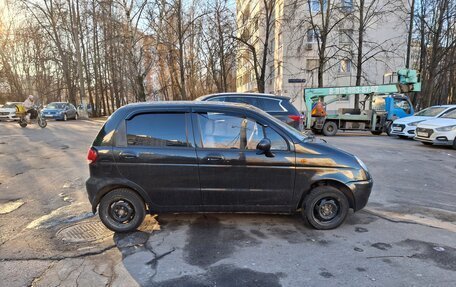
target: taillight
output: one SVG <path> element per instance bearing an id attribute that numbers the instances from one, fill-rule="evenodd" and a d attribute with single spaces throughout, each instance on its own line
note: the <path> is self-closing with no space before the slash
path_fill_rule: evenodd
<path id="1" fill-rule="evenodd" d="M 288 117 L 294 121 L 300 121 L 304 119 L 304 116 L 302 115 L 288 115 Z"/>
<path id="2" fill-rule="evenodd" d="M 91 147 L 88 152 L 87 158 L 89 162 L 89 164 L 93 163 L 97 160 L 98 154 L 96 150 L 92 147 Z"/>

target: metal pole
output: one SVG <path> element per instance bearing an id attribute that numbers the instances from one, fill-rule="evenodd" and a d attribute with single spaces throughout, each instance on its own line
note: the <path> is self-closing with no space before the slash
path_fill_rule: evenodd
<path id="1" fill-rule="evenodd" d="M 406 66 L 407 69 L 410 69 L 410 59 L 412 40 L 413 26 L 414 16 L 414 12 L 415 0 L 412 0 L 411 5 L 411 10 L 409 27 L 408 40 L 407 47 Z"/>

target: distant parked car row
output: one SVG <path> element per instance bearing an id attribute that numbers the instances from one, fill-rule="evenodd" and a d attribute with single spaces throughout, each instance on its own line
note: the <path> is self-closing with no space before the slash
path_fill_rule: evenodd
<path id="1" fill-rule="evenodd" d="M 61 120 L 65 121 L 69 119 L 73 119 L 77 120 L 79 116 L 78 112 L 74 105 L 70 103 L 64 102 L 52 102 L 45 106 L 41 113 L 44 118 L 49 119 Z M 8 102 L 0 108 L 0 120 L 19 120 L 19 118 L 16 114 L 16 105 L 21 105 L 23 102 Z"/>
<path id="2" fill-rule="evenodd" d="M 412 138 L 428 145 L 444 145 L 451 146 L 456 150 L 456 105 L 443 105 L 439 106 L 433 106 L 419 112 L 412 116 L 395 120 L 392 125 L 390 134 L 393 136 L 398 136 L 402 138 Z"/>

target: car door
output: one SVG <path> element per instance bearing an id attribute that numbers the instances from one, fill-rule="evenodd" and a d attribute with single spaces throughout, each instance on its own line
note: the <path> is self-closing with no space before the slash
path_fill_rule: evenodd
<path id="1" fill-rule="evenodd" d="M 198 175 L 197 162 L 192 129 L 190 122 L 190 115 L 182 111 L 163 111 L 155 112 L 141 113 L 130 117 L 121 124 L 118 130 L 126 135 L 125 140 L 114 147 L 117 166 L 121 175 L 128 180 L 138 185 L 147 192 L 154 206 L 163 210 L 176 210 L 181 211 L 197 209 L 201 202 L 201 196 Z"/>
<path id="2" fill-rule="evenodd" d="M 242 114 L 229 112 L 205 111 L 195 111 L 193 116 L 196 144 L 196 149 L 199 167 L 200 183 L 203 203 L 207 211 L 235 210 L 245 211 L 270 210 L 287 210 L 292 195 L 295 172 L 294 166 L 295 156 L 287 141 L 280 135 L 282 146 L 274 150 L 274 157 L 269 157 L 257 154 L 256 145 L 264 136 L 264 129 L 268 129 L 256 121 Z M 277 133 L 273 135 L 270 127 L 272 137 L 276 137 Z"/>
<path id="3" fill-rule="evenodd" d="M 73 104 L 69 104 L 69 108 L 71 113 L 71 118 L 75 118 L 76 116 L 77 111 L 74 105 Z"/>

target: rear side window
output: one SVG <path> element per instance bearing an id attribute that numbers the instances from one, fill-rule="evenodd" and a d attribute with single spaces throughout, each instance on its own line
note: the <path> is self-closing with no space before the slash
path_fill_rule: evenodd
<path id="1" fill-rule="evenodd" d="M 223 102 L 225 101 L 225 97 L 213 97 L 215 98 L 210 98 L 206 101 L 209 101 L 214 102 L 212 101 L 219 102 Z"/>
<path id="2" fill-rule="evenodd" d="M 148 114 L 140 114 L 131 119 L 126 122 L 127 136 L 127 144 L 130 146 L 164 147 L 185 147 L 189 146 L 187 138 L 185 113 L 152 113 Z"/>
<path id="3" fill-rule="evenodd" d="M 267 112 L 285 112 L 287 111 L 283 105 L 282 104 L 283 100 L 269 99 L 263 98 L 259 98 L 259 108 Z"/>

